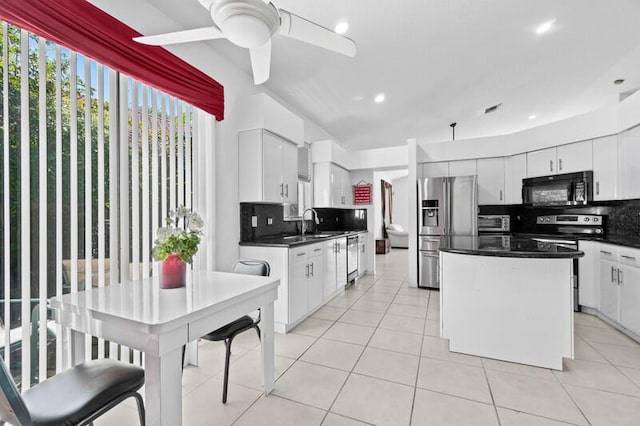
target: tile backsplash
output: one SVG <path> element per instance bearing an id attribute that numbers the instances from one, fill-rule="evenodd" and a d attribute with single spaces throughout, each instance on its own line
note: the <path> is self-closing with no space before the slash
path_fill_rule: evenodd
<path id="1" fill-rule="evenodd" d="M 283 217 L 283 206 L 275 204 L 240 203 L 240 241 L 244 242 L 273 236 L 299 234 L 301 221 L 285 221 Z M 305 217 L 309 232 L 326 231 L 367 230 L 367 213 L 366 209 L 317 208 L 318 218 L 320 222 L 317 226 L 312 219 L 312 215 L 309 211 Z M 253 220 L 257 221 L 254 227 Z"/>

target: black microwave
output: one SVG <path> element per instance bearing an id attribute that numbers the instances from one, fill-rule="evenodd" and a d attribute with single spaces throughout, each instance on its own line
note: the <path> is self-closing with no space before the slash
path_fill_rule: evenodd
<path id="1" fill-rule="evenodd" d="M 530 178 L 523 179 L 522 194 L 523 203 L 525 206 L 538 207 L 549 207 L 582 206 L 587 205 L 592 201 L 593 195 L 592 183 L 593 179 L 593 171 L 585 171 L 583 172 L 571 173 Z"/>

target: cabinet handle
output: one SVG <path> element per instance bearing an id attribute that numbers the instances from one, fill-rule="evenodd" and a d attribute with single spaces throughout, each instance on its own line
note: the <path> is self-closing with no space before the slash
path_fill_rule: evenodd
<path id="1" fill-rule="evenodd" d="M 558 160 L 559 166 L 559 170 L 562 171 L 562 159 L 560 159 Z"/>
<path id="2" fill-rule="evenodd" d="M 614 283 L 618 280 L 617 279 L 615 276 L 616 272 L 616 267 L 615 269 L 612 265 L 611 270 L 611 282 Z"/>
<path id="3" fill-rule="evenodd" d="M 626 259 L 636 261 L 636 258 L 631 256 L 623 255 L 621 255 L 621 257 Z"/>
<path id="4" fill-rule="evenodd" d="M 310 268 L 310 274 L 312 278 L 314 275 L 314 263 L 311 263 Z"/>
<path id="5" fill-rule="evenodd" d="M 612 255 L 612 253 L 608 251 L 600 250 L 600 253 L 608 255 Z"/>
<path id="6" fill-rule="evenodd" d="M 314 249 L 314 252 L 318 252 L 322 250 L 321 248 L 318 248 Z"/>
<path id="7" fill-rule="evenodd" d="M 280 185 L 281 189 L 280 196 L 283 197 L 284 197 L 284 185 L 282 182 Z"/>
<path id="8" fill-rule="evenodd" d="M 553 160 L 550 160 L 550 172 L 553 172 Z"/>
<path id="9" fill-rule="evenodd" d="M 618 285 L 624 284 L 623 283 L 623 271 L 619 269 L 617 269 L 618 277 Z"/>
<path id="10" fill-rule="evenodd" d="M 309 278 L 309 264 L 307 264 L 306 266 L 305 264 L 306 272 L 305 274 L 307 278 Z"/>
<path id="11" fill-rule="evenodd" d="M 600 185 L 599 181 L 597 182 L 596 183 L 596 195 L 599 195 L 600 191 Z"/>
<path id="12" fill-rule="evenodd" d="M 285 198 L 288 198 L 289 197 L 288 182 L 285 186 L 286 189 Z"/>
<path id="13" fill-rule="evenodd" d="M 502 188 L 499 192 L 499 200 L 502 201 L 503 199 L 503 192 Z"/>
<path id="14" fill-rule="evenodd" d="M 306 252 L 300 252 L 302 253 L 298 253 L 297 256 L 302 256 L 306 255 Z"/>

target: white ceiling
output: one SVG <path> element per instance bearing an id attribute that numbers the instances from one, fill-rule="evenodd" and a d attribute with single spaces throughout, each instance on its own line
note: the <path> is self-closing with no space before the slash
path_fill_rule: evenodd
<path id="1" fill-rule="evenodd" d="M 265 85 L 284 100 L 315 121 L 351 149 L 361 149 L 405 144 L 407 138 L 415 137 L 422 141 L 438 141 L 451 139 L 450 122 L 457 121 L 456 138 L 466 138 L 508 133 L 590 111 L 617 100 L 617 93 L 640 87 L 640 1 L 636 0 L 343 0 L 304 1 L 296 0 L 274 0 L 275 5 L 328 27 L 345 18 L 351 23 L 347 36 L 357 42 L 358 52 L 355 58 L 349 58 L 276 35 L 273 41 L 271 78 Z M 184 29 L 209 25 L 209 17 L 196 0 L 147 0 Z M 249 52 L 224 40 L 200 44 L 204 50 L 213 49 L 250 74 Z M 556 20 L 552 30 L 543 36 L 535 35 L 536 26 L 550 19 Z M 502 108 L 490 116 L 481 114 L 485 107 L 502 102 Z M 387 95 L 384 104 L 374 104 L 372 98 L 381 91 Z M 617 87 L 612 81 L 624 77 L 625 83 Z"/>

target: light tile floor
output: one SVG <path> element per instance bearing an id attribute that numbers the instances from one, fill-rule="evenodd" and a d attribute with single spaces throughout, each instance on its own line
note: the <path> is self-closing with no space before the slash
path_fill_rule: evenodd
<path id="1" fill-rule="evenodd" d="M 224 347 L 223 343 L 201 342 L 200 366 L 185 369 L 183 389 L 185 425 L 416 425 L 481 425 L 525 426 L 550 425 L 640 426 L 640 346 L 595 317 L 576 313 L 575 360 L 566 360 L 560 372 L 448 352 L 448 341 L 439 338 L 439 293 L 408 287 L 406 283 L 407 250 L 395 250 L 377 258 L 378 275 L 365 277 L 287 335 L 276 335 L 276 387 L 272 395 L 265 397 L 261 394 L 259 343 L 254 333 L 245 333 L 234 341 L 228 402 L 223 406 L 221 399 Z M 134 401 L 127 401 L 99 420 L 98 425 L 136 425 L 137 421 Z"/>

